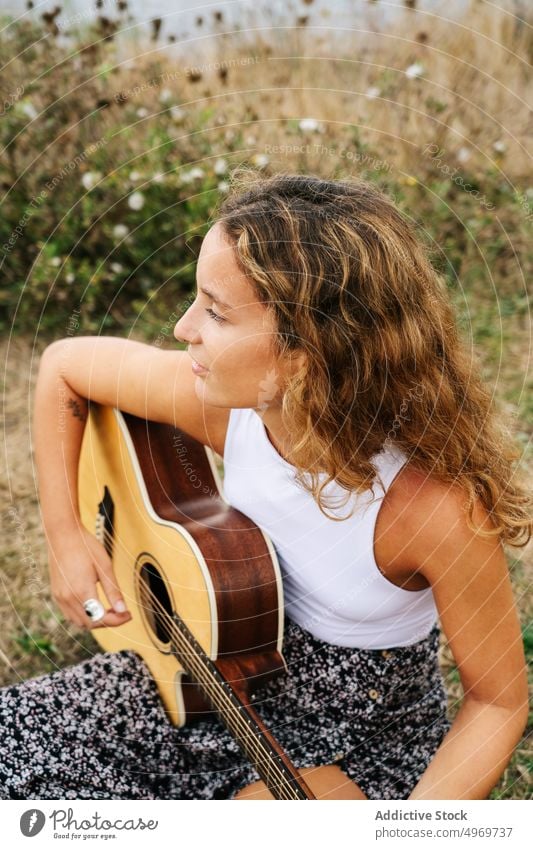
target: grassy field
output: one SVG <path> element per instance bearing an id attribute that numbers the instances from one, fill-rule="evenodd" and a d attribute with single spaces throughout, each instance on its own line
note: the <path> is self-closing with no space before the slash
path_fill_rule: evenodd
<path id="1" fill-rule="evenodd" d="M 505 13 L 474 3 L 462 26 L 406 14 L 405 25 L 393 34 L 354 34 L 353 52 L 337 56 L 327 39 L 319 50 L 308 45 L 304 26 L 281 35 L 275 48 L 257 33 L 253 44 L 239 36 L 220 36 L 212 49 L 185 62 L 155 49 L 154 44 L 125 56 L 102 22 L 74 48 L 61 47 L 50 28 L 10 27 L 0 36 L 0 53 L 9 59 L 2 72 L 0 259 L 3 279 L 0 295 L 1 353 L 5 369 L 1 498 L 2 631 L 0 635 L 1 683 L 13 682 L 74 663 L 99 650 L 91 636 L 65 622 L 50 601 L 30 436 L 33 390 L 40 352 L 51 339 L 84 333 L 125 335 L 169 347 L 169 319 L 181 310 L 192 287 L 198 246 L 235 165 L 250 164 L 266 173 L 287 170 L 337 177 L 355 173 L 384 187 L 417 222 L 448 285 L 466 341 L 483 364 L 483 375 L 513 422 L 522 453 L 521 466 L 531 471 L 532 384 L 528 373 L 531 339 L 528 282 L 531 274 L 532 203 L 526 87 L 533 50 L 530 29 L 517 26 Z M 532 545 L 507 552 L 529 660 L 533 654 Z M 491 798 L 531 798 L 533 749 L 527 733 Z M 452 717 L 462 696 L 458 673 L 443 636 L 441 652 Z"/>

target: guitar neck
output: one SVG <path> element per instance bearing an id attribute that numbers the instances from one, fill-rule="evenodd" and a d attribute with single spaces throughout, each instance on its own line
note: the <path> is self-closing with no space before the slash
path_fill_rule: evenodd
<path id="1" fill-rule="evenodd" d="M 226 679 L 215 663 L 207 655 L 180 617 L 174 614 L 172 618 L 174 623 L 172 649 L 174 654 L 189 676 L 201 689 L 204 695 L 257 771 L 274 797 L 280 800 L 302 800 L 315 798 L 312 792 L 268 730 L 255 710 L 249 703 L 245 693 Z"/>

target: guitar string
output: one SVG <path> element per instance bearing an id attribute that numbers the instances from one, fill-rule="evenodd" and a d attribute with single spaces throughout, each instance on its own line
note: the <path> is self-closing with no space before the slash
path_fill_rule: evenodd
<path id="1" fill-rule="evenodd" d="M 257 743 L 257 738 L 234 705 L 231 699 L 218 682 L 213 683 L 208 679 L 207 683 L 201 682 L 204 689 L 211 693 L 214 704 L 218 706 L 223 713 L 232 713 L 236 718 L 236 724 L 241 725 L 244 731 L 241 736 L 246 748 L 259 759 L 259 761 L 265 763 L 264 758 L 266 754 Z M 280 778 L 280 793 L 288 783 L 288 788 L 292 794 L 293 789 L 278 766 L 269 759 L 265 769 L 270 783 L 272 779 L 271 773 L 274 767 L 279 774 Z M 154 614 L 169 618 L 166 611 L 159 601 L 144 584 L 143 592 L 152 596 L 151 600 L 156 602 L 161 609 L 161 613 Z M 209 669 L 202 669 L 202 659 L 193 652 L 192 656 L 195 662 L 190 662 L 190 668 L 194 670 L 195 666 L 209 675 Z M 171 619 L 172 629 L 180 640 L 188 646 L 187 639 L 175 625 Z M 229 707 L 225 709 L 216 693 L 222 694 Z M 291 798 L 284 795 L 280 798 Z M 200 664 L 195 664 L 198 659 Z M 295 794 L 293 798 L 298 798 Z"/>
<path id="2" fill-rule="evenodd" d="M 236 717 L 236 724 L 240 725 L 245 732 L 241 734 L 244 743 L 248 745 L 248 749 L 261 761 L 265 763 L 264 759 L 266 754 L 257 743 L 257 737 L 247 724 L 238 710 L 236 710 L 230 698 L 220 685 L 214 684 L 208 679 L 208 683 L 202 682 L 202 686 L 212 694 L 214 704 L 219 706 L 222 712 L 231 713 Z M 271 775 L 273 768 L 279 773 L 280 779 L 280 793 L 286 785 L 290 793 L 294 793 L 292 786 L 288 783 L 283 771 L 279 769 L 278 765 L 269 758 L 265 769 L 270 783 L 272 777 Z M 143 591 L 148 592 L 161 609 L 161 616 L 169 618 L 166 611 L 157 598 L 144 585 Z M 225 711 L 219 699 L 217 699 L 217 692 L 222 694 L 228 705 L 229 709 Z M 179 629 L 175 632 L 187 648 L 187 642 L 186 637 L 182 634 Z M 202 660 L 193 652 L 192 657 L 200 662 L 197 668 L 202 669 Z M 171 618 L 173 632 L 176 626 Z M 191 662 L 189 667 L 194 668 L 195 663 Z M 283 795 L 282 798 L 292 798 Z M 298 798 L 296 793 L 293 798 Z M 207 672 L 209 676 L 208 668 Z"/>
<path id="3" fill-rule="evenodd" d="M 236 716 L 236 722 L 244 729 L 243 740 L 251 741 L 250 750 L 264 762 L 264 754 L 257 742 L 255 735 L 251 734 L 250 729 L 239 712 L 235 711 L 235 707 L 223 689 L 219 689 L 229 706 L 229 712 Z M 183 635 L 159 600 L 143 581 L 142 588 L 161 609 L 160 616 L 167 620 L 171 631 L 187 647 L 186 639 Z M 297 798 L 293 787 L 287 780 L 283 772 L 276 763 L 269 760 L 266 771 L 270 782 L 272 769 L 280 775 L 281 791 L 285 786 L 293 795 L 288 797 L 284 796 L 281 798 Z M 221 703 L 217 702 L 216 691 L 208 679 L 208 684 L 202 683 L 202 686 L 212 694 L 215 704 L 219 706 L 224 713 L 224 709 Z M 198 669 L 203 672 L 201 660 L 196 653 L 192 653 L 191 670 Z M 111 542 L 117 541 L 104 526 L 104 535 Z M 195 664 L 200 659 L 200 665 Z M 208 675 L 210 674 L 207 668 Z"/>
<path id="4" fill-rule="evenodd" d="M 243 719 L 240 713 L 235 711 L 235 707 L 223 689 L 221 689 L 219 684 L 219 690 L 228 702 L 230 710 L 237 717 L 237 721 L 244 730 L 249 742 L 250 738 L 252 743 L 251 749 L 254 750 L 254 755 L 263 754 L 261 748 L 257 746 L 257 740 L 255 735 L 250 736 L 250 728 Z M 186 640 L 179 629 L 175 632 L 175 624 L 174 622 L 158 599 L 147 586 L 144 582 L 141 585 L 144 592 L 151 596 L 151 600 L 156 602 L 161 610 L 161 616 L 165 619 L 169 620 L 171 630 L 179 637 L 182 642 L 185 641 L 185 645 L 187 645 Z M 208 685 L 204 684 L 204 685 L 212 694 L 217 692 L 209 682 L 208 679 Z M 271 760 L 268 761 L 267 768 L 269 779 L 273 765 Z M 200 660 L 200 670 L 205 672 L 205 669 L 202 669 L 201 664 L 201 660 L 195 652 L 192 656 L 194 661 Z M 275 769 L 284 780 L 284 775 L 277 765 L 275 765 Z M 105 533 L 110 541 L 111 539 L 111 535 L 104 527 L 104 535 Z M 190 667 L 194 669 L 196 663 L 192 662 Z M 224 706 L 220 705 L 222 711 Z M 209 671 L 207 668 L 207 673 L 209 676 Z M 244 735 L 242 739 L 246 741 Z M 215 697 L 215 699 L 215 705 L 217 702 Z"/>
<path id="5" fill-rule="evenodd" d="M 256 755 L 263 754 L 262 749 L 257 747 L 257 741 L 255 735 L 250 738 L 250 728 L 243 719 L 240 713 L 235 711 L 235 707 L 223 689 L 219 686 L 219 690 L 228 703 L 231 712 L 237 716 L 237 721 L 244 730 L 243 739 L 246 743 L 246 739 L 251 740 L 253 745 L 250 747 Z M 181 643 L 185 642 L 185 646 L 187 646 L 186 640 L 179 629 L 177 631 L 175 624 L 163 606 L 144 582 L 141 586 L 144 593 L 151 596 L 151 600 L 156 602 L 161 609 L 161 616 L 169 621 L 171 630 Z M 201 659 L 197 653 L 192 653 L 191 657 L 190 666 L 193 671 L 207 672 L 209 677 L 209 669 L 202 668 Z M 207 690 L 213 694 L 215 704 L 217 704 L 216 695 L 217 691 L 208 679 L 208 683 L 203 685 Z M 272 761 L 268 761 L 268 772 L 269 778 L 272 767 Z M 276 768 L 283 780 L 283 773 L 276 765 Z M 111 540 L 111 536 L 105 528 L 104 532 Z M 224 706 L 218 702 L 221 709 L 224 713 Z M 200 661 L 200 666 L 197 665 L 196 661 Z M 259 759 L 264 761 L 264 757 Z"/>

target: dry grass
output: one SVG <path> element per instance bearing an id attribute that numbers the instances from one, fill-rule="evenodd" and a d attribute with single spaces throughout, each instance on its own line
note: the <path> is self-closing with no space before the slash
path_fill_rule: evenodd
<path id="1" fill-rule="evenodd" d="M 396 175 L 414 174 L 419 178 L 422 162 L 421 151 L 427 141 L 439 144 L 451 164 L 459 148 L 466 146 L 471 153 L 467 169 L 482 172 L 489 166 L 502 167 L 501 178 L 529 179 L 531 165 L 528 150 L 531 131 L 528 110 L 529 61 L 532 53 L 531 30 L 525 26 L 517 30 L 512 19 L 501 9 L 475 4 L 460 25 L 452 26 L 444 19 L 429 15 L 406 15 L 393 32 L 370 32 L 354 27 L 349 51 L 339 55 L 327 34 L 322 35 L 318 52 L 303 30 L 281 32 L 276 50 L 257 34 L 249 54 L 257 60 L 247 65 L 232 64 L 222 86 L 217 66 L 243 54 L 241 41 L 230 36 L 221 38 L 198 60 L 202 78 L 185 86 L 182 77 L 164 83 L 186 108 L 211 101 L 219 112 L 217 123 L 245 130 L 244 115 L 259 131 L 252 151 L 297 140 L 283 131 L 283 122 L 311 115 L 328 127 L 324 138 L 311 138 L 327 146 L 342 140 L 341 130 L 348 125 L 359 128 L 366 144 L 391 166 Z M 309 152 L 299 158 L 299 164 L 311 170 L 331 169 L 332 163 L 324 152 Z M 416 62 L 424 68 L 422 79 L 408 79 L 404 71 Z M 290 154 L 272 157 L 277 166 L 299 157 Z M 130 71 L 142 81 L 147 75 L 142 62 Z M 504 158 L 491 145 L 501 139 L 507 147 Z M 380 88 L 380 96 L 370 99 L 365 94 L 372 87 Z M 164 61 L 161 68 L 170 68 L 173 63 Z"/>

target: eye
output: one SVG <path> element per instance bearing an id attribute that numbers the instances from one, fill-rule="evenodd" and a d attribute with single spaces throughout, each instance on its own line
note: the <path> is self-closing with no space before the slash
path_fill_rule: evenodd
<path id="1" fill-rule="evenodd" d="M 210 308 L 206 308 L 206 312 L 216 321 L 219 322 L 224 322 L 225 320 L 224 318 L 217 314 Z"/>

